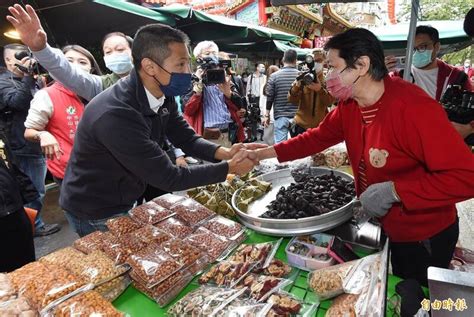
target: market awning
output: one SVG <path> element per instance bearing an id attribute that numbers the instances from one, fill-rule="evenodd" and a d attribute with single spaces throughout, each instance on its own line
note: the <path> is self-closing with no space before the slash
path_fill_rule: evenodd
<path id="1" fill-rule="evenodd" d="M 195 11 L 190 7 L 177 5 L 153 9 L 156 11 L 174 18 L 176 23 L 175 26 L 187 34 L 193 42 L 198 42 L 204 40 L 211 40 L 215 41 L 219 44 L 224 43 L 252 43 L 258 45 L 259 42 L 269 40 L 279 40 L 291 42 L 296 41 L 298 37 L 294 35 L 261 26 L 257 26 L 242 22 L 226 17 L 208 14 L 200 11 Z"/>
<path id="2" fill-rule="evenodd" d="M 441 44 L 441 54 L 444 54 L 459 50 L 468 46 L 474 43 L 463 31 L 463 20 L 456 21 L 419 21 L 416 25 L 429 25 L 437 29 L 439 32 Z M 371 29 L 372 32 L 381 40 L 386 51 L 396 55 L 405 55 L 407 44 L 407 40 L 409 29 L 409 23 L 400 23 L 393 25 L 385 26 Z"/>

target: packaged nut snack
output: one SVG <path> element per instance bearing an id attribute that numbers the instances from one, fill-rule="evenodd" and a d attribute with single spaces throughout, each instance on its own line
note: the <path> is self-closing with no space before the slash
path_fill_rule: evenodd
<path id="1" fill-rule="evenodd" d="M 190 283 L 193 278 L 192 274 L 186 270 L 180 270 L 167 278 L 159 284 L 151 288 L 144 286 L 140 278 L 132 272 L 130 274 L 133 280 L 134 280 L 133 284 L 135 288 L 143 293 L 156 302 L 157 302 L 160 307 L 163 307 L 167 305 Z"/>
<path id="2" fill-rule="evenodd" d="M 172 239 L 165 242 L 159 247 L 172 257 L 178 262 L 182 263 L 183 265 L 191 274 L 196 275 L 206 267 L 210 262 L 209 256 L 202 250 L 184 242 L 176 239 Z"/>
<path id="3" fill-rule="evenodd" d="M 8 301 L 13 299 L 16 298 L 16 292 L 13 285 L 10 280 L 10 279 L 7 274 L 3 273 L 0 273 L 0 302 Z"/>
<path id="4" fill-rule="evenodd" d="M 310 273 L 308 276 L 308 285 L 311 290 L 318 296 L 319 300 L 323 300 L 332 298 L 343 293 L 344 292 L 343 287 L 344 280 L 347 275 L 353 266 L 360 260 L 356 260 L 337 265 L 319 269 Z"/>
<path id="5" fill-rule="evenodd" d="M 126 216 L 122 216 L 124 217 L 120 217 L 109 219 L 106 223 L 106 224 L 108 228 L 115 236 L 119 237 L 132 232 L 140 228 L 141 227 L 137 222 L 133 221 L 130 217 Z"/>
<path id="6" fill-rule="evenodd" d="M 106 241 L 111 239 L 114 236 L 109 232 L 96 231 L 79 239 L 78 239 L 73 243 L 73 247 L 78 250 L 86 254 L 90 253 L 97 250 L 102 250 L 103 245 Z"/>
<path id="7" fill-rule="evenodd" d="M 289 293 L 282 291 L 278 291 L 270 296 L 265 302 L 272 304 L 271 310 L 269 312 L 266 316 L 269 317 L 274 317 L 278 316 L 281 317 L 285 316 L 289 317 L 296 316 L 314 316 L 318 306 L 319 306 L 319 303 L 311 303 L 313 304 L 306 303 L 300 300 L 293 295 Z"/>
<path id="8" fill-rule="evenodd" d="M 105 299 L 98 293 L 94 291 L 87 291 L 89 292 L 82 293 L 67 300 L 55 307 L 53 314 L 56 317 L 66 317 L 87 316 L 122 317 L 124 314 L 115 309 L 110 302 Z"/>
<path id="9" fill-rule="evenodd" d="M 243 290 L 227 289 L 205 286 L 201 286 L 201 287 L 189 293 L 171 307 L 168 311 L 167 315 L 171 317 L 193 316 L 194 317 L 203 317 L 215 314 L 223 308 L 234 299 L 241 295 Z"/>
<path id="10" fill-rule="evenodd" d="M 337 297 L 333 300 L 332 304 L 326 313 L 325 317 L 337 317 L 342 316 L 355 317 L 356 313 L 355 306 L 358 299 L 359 295 L 349 294 L 342 294 Z"/>
<path id="11" fill-rule="evenodd" d="M 8 276 L 16 292 L 18 292 L 21 286 L 28 282 L 31 279 L 33 279 L 40 275 L 49 275 L 49 268 L 43 263 L 36 261 L 37 262 L 32 262 L 12 272 L 8 273 Z"/>
<path id="12" fill-rule="evenodd" d="M 160 283 L 184 266 L 176 261 L 169 255 L 155 246 L 152 245 L 131 255 L 127 262 L 132 267 L 132 271 L 135 275 L 139 276 L 146 286 L 150 288 Z"/>
<path id="13" fill-rule="evenodd" d="M 244 229 L 241 224 L 229 219 L 225 218 L 221 216 L 217 216 L 212 218 L 202 225 L 204 227 L 216 234 L 222 236 L 231 240 L 235 240 L 239 234 L 242 234 Z"/>
<path id="14" fill-rule="evenodd" d="M 195 232 L 182 241 L 189 243 L 194 246 L 206 252 L 209 256 L 212 262 L 213 262 L 223 255 L 226 250 L 230 247 L 232 242 L 224 237 L 218 236 L 210 231 L 203 227 L 199 227 Z"/>
<path id="15" fill-rule="evenodd" d="M 260 302 L 265 301 L 270 295 L 279 290 L 287 286 L 292 284 L 292 281 L 284 279 L 261 275 L 253 274 L 249 274 L 240 282 L 239 287 L 247 287 L 249 297 Z"/>
<path id="16" fill-rule="evenodd" d="M 57 265 L 61 267 L 67 268 L 74 265 L 74 263 L 79 262 L 86 256 L 81 252 L 71 247 L 64 248 L 49 254 L 39 259 L 39 261 L 44 263 Z"/>
<path id="17" fill-rule="evenodd" d="M 218 263 L 212 267 L 205 273 L 199 278 L 199 284 L 213 284 L 218 286 L 233 287 L 239 283 L 255 267 L 255 263 L 247 262 L 241 262 L 223 261 Z"/>
<path id="18" fill-rule="evenodd" d="M 161 206 L 152 201 L 148 201 L 150 202 L 145 203 L 134 208 L 129 212 L 130 217 L 137 222 L 143 224 L 154 224 L 163 220 L 173 215 L 173 212 L 168 209 Z"/>
<path id="19" fill-rule="evenodd" d="M 81 286 L 85 285 L 85 281 L 63 268 L 56 265 L 49 264 L 45 264 L 48 271 L 43 274 L 36 274 L 34 278 L 30 278 L 21 285 L 19 289 L 19 295 L 26 298 L 32 307 L 38 310 L 42 309 L 55 300 L 60 298 L 72 292 Z"/>
<path id="20" fill-rule="evenodd" d="M 4 302 L 0 302 L 0 316 L 15 317 L 35 317 L 39 316 L 38 312 L 33 308 L 29 304 L 25 298 L 19 297 L 20 298 L 15 298 Z"/>
<path id="21" fill-rule="evenodd" d="M 152 244 L 160 245 L 164 242 L 172 238 L 169 234 L 164 232 L 157 228 L 151 225 L 147 225 L 133 232 L 132 234 L 147 245 Z"/>
<path id="22" fill-rule="evenodd" d="M 211 217 L 215 216 L 215 213 L 210 210 L 192 199 L 188 198 L 179 202 L 170 208 L 175 212 L 177 217 L 178 218 L 186 223 L 191 226 L 195 226 L 202 221 Z"/>
<path id="23" fill-rule="evenodd" d="M 174 205 L 186 199 L 186 197 L 173 194 L 169 193 L 158 197 L 153 199 L 152 201 L 161 206 L 167 209 L 169 209 Z"/>
<path id="24" fill-rule="evenodd" d="M 193 229 L 186 225 L 184 223 L 177 219 L 173 217 L 171 217 L 155 225 L 158 228 L 174 237 L 182 239 L 189 235 L 193 232 Z"/>
<path id="25" fill-rule="evenodd" d="M 146 243 L 145 243 L 132 234 L 128 234 L 121 237 L 115 237 L 104 243 L 103 248 L 104 253 L 117 264 L 123 264 L 132 253 L 140 250 L 146 247 Z"/>

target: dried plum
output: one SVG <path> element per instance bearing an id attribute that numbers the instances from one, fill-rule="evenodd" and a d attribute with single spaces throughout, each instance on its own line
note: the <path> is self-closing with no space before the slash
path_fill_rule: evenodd
<path id="1" fill-rule="evenodd" d="M 314 216 L 324 214 L 339 208 L 352 201 L 355 195 L 354 182 L 335 175 L 333 172 L 318 176 L 313 176 L 310 172 L 302 171 L 297 171 L 292 174 L 296 182 L 291 184 L 286 188 L 280 187 L 275 200 L 267 206 L 268 210 L 260 217 L 275 219 L 296 219 Z"/>

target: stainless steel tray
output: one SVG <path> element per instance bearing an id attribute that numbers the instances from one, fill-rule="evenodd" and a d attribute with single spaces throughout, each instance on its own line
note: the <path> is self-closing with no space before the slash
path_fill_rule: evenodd
<path id="1" fill-rule="evenodd" d="M 271 219 L 258 217 L 267 211 L 266 206 L 275 199 L 278 192 L 281 186 L 287 187 L 294 181 L 289 168 L 262 175 L 257 178 L 272 183 L 272 190 L 256 201 L 250 204 L 247 212 L 241 211 L 237 206 L 237 199 L 240 195 L 241 189 L 237 190 L 232 197 L 232 206 L 236 212 L 236 214 L 243 224 L 256 231 L 266 234 L 276 236 L 290 236 L 314 233 L 325 231 L 338 226 L 352 217 L 353 206 L 355 199 L 342 207 L 322 215 L 297 219 Z M 352 176 L 346 173 L 326 168 L 315 167 L 311 169 L 311 173 L 316 176 L 321 175 L 328 174 L 332 171 L 338 176 L 349 180 L 353 180 Z"/>

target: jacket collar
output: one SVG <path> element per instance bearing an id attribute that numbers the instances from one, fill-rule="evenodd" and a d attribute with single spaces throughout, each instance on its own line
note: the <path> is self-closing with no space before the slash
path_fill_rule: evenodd
<path id="1" fill-rule="evenodd" d="M 138 109 L 141 112 L 146 116 L 156 116 L 157 114 L 151 109 L 145 90 L 143 83 L 139 75 L 137 70 L 134 68 L 131 72 L 129 78 L 128 78 L 133 88 L 136 92 L 136 98 Z"/>

